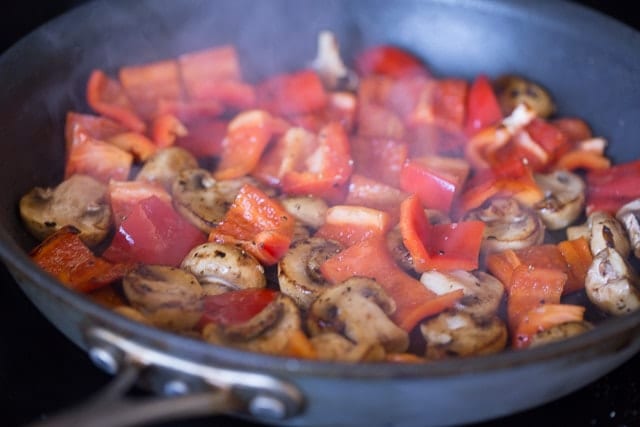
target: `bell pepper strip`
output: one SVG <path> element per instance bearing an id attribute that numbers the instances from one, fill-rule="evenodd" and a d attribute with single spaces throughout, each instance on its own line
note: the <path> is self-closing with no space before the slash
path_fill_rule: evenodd
<path id="1" fill-rule="evenodd" d="M 156 116 L 160 116 L 166 114 L 172 115 L 185 124 L 189 124 L 205 119 L 211 119 L 219 116 L 225 111 L 225 107 L 218 101 L 213 99 L 183 100 L 184 99 L 175 100 L 161 99 L 157 101 Z"/>
<path id="2" fill-rule="evenodd" d="M 362 76 L 367 76 L 376 74 L 396 78 L 418 75 L 425 76 L 430 76 L 430 72 L 421 60 L 410 52 L 399 47 L 388 45 L 377 45 L 369 48 L 360 53 L 355 60 L 355 67 L 357 72 Z"/>
<path id="3" fill-rule="evenodd" d="M 152 119 L 157 114 L 158 102 L 163 99 L 173 101 L 183 99 L 183 90 L 178 62 L 172 59 L 132 66 L 122 67 L 119 71 L 119 81 L 139 116 L 146 120 Z"/>
<path id="4" fill-rule="evenodd" d="M 316 148 L 305 161 L 302 170 L 295 170 L 285 173 L 282 179 L 282 189 L 285 193 L 293 195 L 311 195 L 335 202 L 344 198 L 348 181 L 352 173 L 353 163 L 350 154 L 348 137 L 343 127 L 338 122 L 332 122 L 322 128 L 318 135 Z"/>
<path id="5" fill-rule="evenodd" d="M 275 121 L 271 115 L 265 111 L 259 110 L 250 110 L 239 114 L 229 123 L 227 133 L 222 145 L 222 154 L 219 165 L 214 173 L 214 177 L 221 180 L 241 177 L 251 172 L 258 164 L 265 149 L 275 132 L 274 125 Z"/>
<path id="6" fill-rule="evenodd" d="M 527 348 L 531 343 L 533 336 L 540 332 L 547 330 L 557 325 L 570 322 L 580 322 L 584 320 L 585 307 L 579 305 L 565 304 L 543 304 L 528 311 L 519 323 L 513 335 L 512 344 L 514 348 L 519 349 Z"/>
<path id="7" fill-rule="evenodd" d="M 161 114 L 154 117 L 151 126 L 151 133 L 152 139 L 156 146 L 162 148 L 172 146 L 178 137 L 183 137 L 188 134 L 188 130 L 180 120 L 172 114 L 166 113 L 165 114 Z"/>
<path id="8" fill-rule="evenodd" d="M 383 236 L 391 229 L 391 216 L 386 212 L 361 206 L 338 205 L 330 207 L 327 211 L 324 224 L 318 229 L 315 235 L 327 239 L 336 241 L 346 247 L 375 236 Z"/>
<path id="9" fill-rule="evenodd" d="M 505 287 L 505 288 L 511 284 L 511 277 L 514 271 L 522 262 L 514 250 L 509 249 L 501 252 L 495 252 L 488 255 L 486 259 L 486 265 L 488 272 L 497 278 Z"/>
<path id="10" fill-rule="evenodd" d="M 86 92 L 87 102 L 90 107 L 96 112 L 106 117 L 113 119 L 127 128 L 136 132 L 144 132 L 146 128 L 144 121 L 138 115 L 122 87 L 118 81 L 110 78 L 101 70 L 93 70 L 88 79 Z"/>
<path id="11" fill-rule="evenodd" d="M 468 136 L 472 136 L 480 130 L 496 123 L 502 120 L 503 116 L 498 100 L 489 80 L 486 75 L 478 75 L 471 85 L 468 92 L 466 108 L 465 128 L 465 132 Z"/>
<path id="12" fill-rule="evenodd" d="M 350 143 L 351 153 L 354 163 L 354 172 L 364 176 L 376 180 L 394 187 L 400 187 L 402 169 L 408 157 L 408 147 L 407 143 L 395 139 L 379 138 L 369 138 L 361 136 L 352 137 Z"/>
<path id="13" fill-rule="evenodd" d="M 576 149 L 569 152 L 560 157 L 553 166 L 556 169 L 562 169 L 572 171 L 580 171 L 578 170 L 589 171 L 604 170 L 611 167 L 611 160 L 602 154 L 596 152 L 585 150 Z"/>
<path id="14" fill-rule="evenodd" d="M 564 117 L 551 121 L 551 124 L 564 133 L 564 134 L 571 146 L 575 146 L 580 142 L 589 139 L 593 137 L 592 131 L 586 122 L 582 119 L 570 117 Z"/>
<path id="15" fill-rule="evenodd" d="M 130 212 L 121 222 L 110 245 L 103 254 L 104 258 L 112 262 L 157 264 L 177 267 L 192 248 L 206 242 L 206 235 L 190 223 L 174 210 L 172 204 L 155 196 L 151 196 L 137 203 Z"/>
<path id="16" fill-rule="evenodd" d="M 116 135 L 128 132 L 129 129 L 117 122 L 106 117 L 69 111 L 66 116 L 65 127 L 65 139 L 67 152 L 73 143 L 75 133 L 82 133 L 94 139 L 101 140 L 106 140 Z"/>
<path id="17" fill-rule="evenodd" d="M 433 124 L 440 128 L 455 131 L 462 131 L 465 123 L 467 93 L 468 91 L 468 85 L 465 80 L 457 79 L 442 79 L 434 82 L 435 87 L 433 91 Z"/>
<path id="18" fill-rule="evenodd" d="M 258 288 L 235 290 L 216 295 L 209 295 L 204 297 L 202 301 L 203 313 L 197 328 L 202 329 L 207 323 L 213 323 L 225 326 L 230 326 L 245 322 L 249 320 L 259 313 L 266 307 L 275 300 L 278 292 L 270 289 Z"/>
<path id="19" fill-rule="evenodd" d="M 74 174 L 83 174 L 91 176 L 102 182 L 107 183 L 112 179 L 122 181 L 128 179 L 133 161 L 133 156 L 129 153 L 112 144 L 94 139 L 88 136 L 83 132 L 78 129 L 74 133 L 73 140 L 69 148 L 65 165 L 65 179 Z"/>
<path id="20" fill-rule="evenodd" d="M 230 45 L 225 45 L 182 54 L 178 58 L 178 64 L 183 83 L 187 94 L 190 98 L 201 99 L 210 97 L 208 91 L 209 87 L 220 81 L 241 81 L 241 70 L 237 52 L 234 46 Z"/>
<path id="21" fill-rule="evenodd" d="M 616 165 L 604 170 L 594 170 L 589 172 L 586 177 L 587 185 L 587 189 L 586 206 L 587 214 L 599 210 L 604 210 L 611 213 L 615 213 L 620 207 L 627 203 L 640 197 L 640 160 L 633 161 Z"/>
<path id="22" fill-rule="evenodd" d="M 536 117 L 527 124 L 524 129 L 531 138 L 534 141 L 546 152 L 549 158 L 548 163 L 552 163 L 561 157 L 573 147 L 566 134 L 559 128 L 541 118 Z"/>
<path id="23" fill-rule="evenodd" d="M 275 115 L 291 115 L 309 113 L 320 110 L 326 107 L 328 102 L 328 97 L 321 80 L 317 73 L 312 70 L 303 70 L 290 74 L 283 74 L 272 77 L 259 84 L 257 88 L 257 97 L 259 106 Z"/>
<path id="24" fill-rule="evenodd" d="M 79 230 L 71 226 L 65 226 L 55 233 L 51 235 L 30 252 L 30 256 L 37 265 L 55 277 L 67 287 L 76 291 L 84 293 L 90 292 L 103 287 L 122 278 L 130 267 L 124 264 L 111 263 L 95 255 L 79 238 Z"/>
<path id="25" fill-rule="evenodd" d="M 206 120 L 196 122 L 187 126 L 187 134 L 182 136 L 178 136 L 174 145 L 185 149 L 198 158 L 207 157 L 216 157 L 221 155 L 222 151 L 222 143 L 227 132 L 228 122 L 218 119 Z"/>
<path id="26" fill-rule="evenodd" d="M 388 212 L 395 216 L 393 213 L 397 211 L 400 204 L 410 195 L 396 188 L 358 174 L 352 174 L 348 188 L 348 192 L 344 203 L 348 205 L 363 206 Z"/>
<path id="27" fill-rule="evenodd" d="M 117 147 L 134 155 L 136 160 L 143 162 L 156 152 L 158 147 L 154 143 L 141 133 L 133 132 L 123 132 L 105 139 L 105 141 L 116 146 Z"/>
<path id="28" fill-rule="evenodd" d="M 287 252 L 293 236 L 296 221 L 287 212 L 278 201 L 270 198 L 259 189 L 249 184 L 245 184 L 239 192 L 224 218 L 210 233 L 209 240 L 219 243 L 237 244 L 255 257 L 266 266 L 274 264 Z"/>
<path id="29" fill-rule="evenodd" d="M 480 248 L 485 224 L 480 221 L 470 221 L 448 224 L 430 224 L 422 206 L 417 196 L 413 195 L 401 203 L 400 212 L 400 229 L 404 245 L 412 256 L 415 271 L 421 272 L 432 270 L 473 270 L 478 268 Z"/>
<path id="30" fill-rule="evenodd" d="M 232 81 L 226 80 L 210 85 L 207 89 L 208 98 L 201 99 L 219 103 L 229 109 L 241 111 L 258 107 L 258 102 L 256 88 L 249 84 L 237 81 Z"/>
<path id="31" fill-rule="evenodd" d="M 366 137 L 388 139 L 402 140 L 405 136 L 406 132 L 405 126 L 399 115 L 387 107 L 373 104 L 359 104 L 357 119 L 358 123 L 358 135 Z"/>
<path id="32" fill-rule="evenodd" d="M 522 264 L 513 271 L 510 284 L 507 288 L 507 312 L 509 329 L 514 335 L 519 325 L 529 311 L 544 304 L 559 304 L 560 300 L 567 277 L 565 273 L 556 269 L 540 268 Z"/>
<path id="33" fill-rule="evenodd" d="M 404 192 L 416 194 L 425 208 L 436 209 L 448 213 L 456 196 L 460 193 L 469 173 L 470 168 L 468 163 L 462 159 L 434 156 L 415 158 L 406 161 L 400 173 L 400 187 Z"/>
<path id="34" fill-rule="evenodd" d="M 122 221 L 132 212 L 134 208 L 144 200 L 154 196 L 167 203 L 172 203 L 171 195 L 158 183 L 143 181 L 121 181 L 111 180 L 108 184 L 108 197 L 115 226 L 119 227 Z"/>
<path id="35" fill-rule="evenodd" d="M 535 172 L 545 171 L 552 161 L 550 154 L 539 144 L 535 141 L 524 128 L 515 132 L 511 139 L 507 144 L 492 152 L 487 154 L 487 160 L 491 166 L 500 165 L 520 162 L 526 164 L 528 168 Z"/>
<path id="36" fill-rule="evenodd" d="M 388 252 L 384 238 L 376 237 L 362 241 L 349 247 L 327 260 L 320 266 L 320 270 L 324 277 L 332 283 L 337 284 L 355 276 L 360 276 L 374 279 L 396 303 L 396 311 L 389 316 L 398 326 L 406 331 L 410 331 L 424 318 L 438 313 L 453 306 L 463 295 L 462 290 L 453 291 L 439 296 L 429 290 L 418 281 L 406 273 L 397 266 Z"/>
<path id="37" fill-rule="evenodd" d="M 568 267 L 568 279 L 562 294 L 567 294 L 575 292 L 584 288 L 587 272 L 591 265 L 593 260 L 593 256 L 590 249 L 589 243 L 586 238 L 582 237 L 572 240 L 567 240 L 559 242 L 557 246 Z"/>

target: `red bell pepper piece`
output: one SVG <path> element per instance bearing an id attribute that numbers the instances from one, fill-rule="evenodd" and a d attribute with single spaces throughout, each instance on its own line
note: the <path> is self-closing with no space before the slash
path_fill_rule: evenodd
<path id="1" fill-rule="evenodd" d="M 358 174 L 353 174 L 350 180 L 348 188 L 348 192 L 344 203 L 348 205 L 363 206 L 370 208 L 377 209 L 389 212 L 395 212 L 403 201 L 408 197 L 408 194 L 396 188 Z"/>
<path id="2" fill-rule="evenodd" d="M 463 295 L 461 290 L 450 292 L 439 296 L 430 291 L 418 281 L 400 269 L 395 263 L 388 252 L 384 238 L 371 238 L 351 246 L 326 261 L 321 265 L 320 270 L 324 277 L 332 283 L 337 284 L 355 276 L 360 276 L 374 279 L 396 303 L 396 311 L 391 315 L 391 319 L 400 327 L 409 332 L 424 318 L 438 313 L 453 306 Z"/>
<path id="3" fill-rule="evenodd" d="M 593 258 L 588 241 L 583 237 L 577 239 L 562 241 L 556 244 L 567 266 L 568 279 L 562 294 L 568 294 L 583 289 L 588 269 L 590 268 Z"/>
<path id="4" fill-rule="evenodd" d="M 151 129 L 151 135 L 154 142 L 159 148 L 167 147 L 173 145 L 178 137 L 183 137 L 188 134 L 188 130 L 180 120 L 172 114 L 166 113 L 164 114 L 160 114 L 153 118 Z"/>
<path id="5" fill-rule="evenodd" d="M 111 180 L 108 184 L 108 196 L 115 226 L 118 228 L 123 220 L 144 200 L 154 196 L 166 203 L 171 204 L 172 200 L 171 196 L 160 184 L 146 181 L 121 181 Z"/>
<path id="6" fill-rule="evenodd" d="M 462 159 L 434 156 L 411 159 L 405 163 L 400 176 L 400 187 L 404 192 L 416 194 L 426 208 L 436 209 L 445 212 L 449 212 L 455 197 L 462 189 L 470 170 L 469 164 Z"/>
<path id="7" fill-rule="evenodd" d="M 157 151 L 157 146 L 143 134 L 135 132 L 124 132 L 107 138 L 105 141 L 116 146 L 117 147 L 134 155 L 136 159 L 143 162 L 146 160 Z"/>
<path id="8" fill-rule="evenodd" d="M 350 246 L 359 242 L 375 236 L 383 236 L 388 232 L 391 227 L 390 215 L 386 212 L 361 206 L 336 205 L 328 209 L 325 218 L 325 223 L 316 231 L 316 236 L 331 240 L 335 240 L 344 246 Z"/>
<path id="9" fill-rule="evenodd" d="M 123 264 L 113 264 L 95 255 L 81 240 L 79 236 L 79 230 L 71 226 L 66 226 L 50 236 L 33 249 L 30 256 L 37 265 L 55 277 L 67 287 L 76 291 L 86 293 L 105 286 L 122 278 L 130 268 Z"/>
<path id="10" fill-rule="evenodd" d="M 351 152 L 355 167 L 355 172 L 359 174 L 379 181 L 394 187 L 399 187 L 401 180 L 401 173 L 408 156 L 408 144 L 397 140 L 382 138 L 355 137 L 351 139 Z"/>
<path id="11" fill-rule="evenodd" d="M 227 212 L 223 220 L 210 233 L 209 240 L 221 243 L 237 244 L 254 256 L 265 265 L 275 264 L 287 251 L 292 239 L 295 225 L 295 221 L 275 199 L 271 199 L 260 190 L 249 183 L 242 187 L 233 203 Z"/>
<path id="12" fill-rule="evenodd" d="M 320 110 L 326 107 L 328 102 L 328 96 L 317 73 L 311 70 L 304 70 L 290 74 L 285 74 L 272 77 L 263 82 L 257 87 L 258 105 L 276 115 L 291 115 L 309 113 Z"/>
<path id="13" fill-rule="evenodd" d="M 161 99 L 157 101 L 156 116 L 160 116 L 167 114 L 174 116 L 179 120 L 187 125 L 202 119 L 210 119 L 218 116 L 224 112 L 225 108 L 219 101 L 212 99 L 192 99 L 188 100 L 178 99 L 171 100 L 165 99 Z"/>
<path id="14" fill-rule="evenodd" d="M 574 146 L 580 142 L 589 139 L 593 137 L 591 129 L 584 120 L 576 118 L 561 118 L 552 121 L 551 124 L 564 133 L 571 146 Z"/>
<path id="15" fill-rule="evenodd" d="M 214 157 L 222 155 L 222 143 L 227 133 L 228 122 L 221 120 L 215 119 L 196 122 L 187 126 L 188 134 L 178 137 L 175 144 L 179 147 L 184 148 L 196 157 Z"/>
<path id="16" fill-rule="evenodd" d="M 500 167 L 499 165 L 518 163 L 526 164 L 529 169 L 536 172 L 544 170 L 551 164 L 553 159 L 550 153 L 545 150 L 538 142 L 534 140 L 526 130 L 523 129 L 516 132 L 508 143 L 492 152 L 487 153 L 486 159 L 492 167 Z"/>
<path id="17" fill-rule="evenodd" d="M 640 159 L 629 162 L 615 165 L 607 169 L 590 171 L 587 175 L 587 198 L 586 203 L 587 214 L 598 210 L 602 210 L 615 214 L 620 207 L 625 204 L 640 197 Z"/>
<path id="18" fill-rule="evenodd" d="M 65 167 L 65 179 L 76 173 L 81 174 L 89 175 L 100 181 L 107 183 L 110 179 L 119 180 L 125 180 L 128 178 L 133 160 L 133 156 L 129 153 L 112 144 L 94 139 L 89 137 L 81 130 L 75 129 L 73 139 L 68 152 Z"/>
<path id="19" fill-rule="evenodd" d="M 183 99 L 183 90 L 178 63 L 176 60 L 166 60 L 134 66 L 129 66 L 121 68 L 119 72 L 119 80 L 127 95 L 139 115 L 145 119 L 150 119 L 157 115 L 158 105 L 160 100 L 166 100 L 175 101 Z"/>
<path id="20" fill-rule="evenodd" d="M 400 206 L 400 228 L 404 245 L 411 254 L 415 270 L 419 272 L 430 270 L 454 270 L 458 269 L 471 270 L 478 268 L 478 262 L 484 227 L 484 223 L 480 221 L 470 221 L 448 224 L 440 224 L 430 225 L 418 198 L 414 195 L 407 198 Z"/>
<path id="21" fill-rule="evenodd" d="M 174 210 L 171 204 L 155 196 L 151 196 L 137 203 L 120 224 L 110 245 L 103 254 L 104 258 L 112 262 L 157 264 L 161 265 L 178 266 L 182 260 L 193 247 L 206 242 L 206 236 Z"/>
<path id="22" fill-rule="evenodd" d="M 235 47 L 231 45 L 225 45 L 187 53 L 178 57 L 178 64 L 180 72 L 186 92 L 190 98 L 202 99 L 211 97 L 208 91 L 210 87 L 221 81 L 241 81 L 241 70 L 240 65 Z"/>
<path id="23" fill-rule="evenodd" d="M 105 117 L 79 113 L 70 111 L 66 114 L 65 131 L 65 139 L 67 152 L 73 143 L 74 135 L 78 132 L 83 133 L 91 138 L 104 141 L 116 135 L 127 132 L 129 129 L 115 121 Z"/>
<path id="24" fill-rule="evenodd" d="M 611 160 L 602 154 L 597 152 L 587 150 L 577 149 L 568 152 L 558 159 L 558 161 L 554 164 L 554 168 L 572 171 L 582 170 L 587 171 L 605 170 L 611 167 Z"/>
<path id="25" fill-rule="evenodd" d="M 405 137 L 406 131 L 404 124 L 399 115 L 389 108 L 383 106 L 372 104 L 360 104 L 358 111 L 358 134 L 365 137 L 387 139 L 401 140 Z"/>
<path id="26" fill-rule="evenodd" d="M 92 109 L 98 113 L 115 120 L 127 128 L 137 132 L 143 132 L 146 127 L 145 123 L 137 114 L 133 106 L 122 87 L 117 81 L 108 77 L 105 73 L 100 70 L 94 70 L 89 77 L 86 90 L 87 102 Z"/>
<path id="27" fill-rule="evenodd" d="M 569 151 L 571 147 L 569 140 L 565 133 L 558 127 L 540 118 L 535 118 L 525 126 L 525 130 L 529 135 L 549 156 L 549 163 L 552 163 Z"/>
<path id="28" fill-rule="evenodd" d="M 311 155 L 305 160 L 303 169 L 290 171 L 284 174 L 282 181 L 282 188 L 285 193 L 296 195 L 311 195 L 324 198 L 331 201 L 343 199 L 346 194 L 346 185 L 352 173 L 352 160 L 350 156 L 348 137 L 344 129 L 339 123 L 334 122 L 323 127 L 318 136 L 317 146 Z"/>
<path id="29" fill-rule="evenodd" d="M 554 326 L 570 322 L 580 322 L 584 320 L 585 306 L 566 304 L 544 304 L 534 308 L 525 314 L 515 330 L 513 341 L 513 347 L 520 349 L 525 348 L 529 346 L 534 335 L 545 330 L 547 330 Z"/>
<path id="30" fill-rule="evenodd" d="M 463 131 L 464 123 L 466 112 L 466 104 L 468 88 L 468 84 L 465 80 L 457 79 L 444 79 L 434 82 L 433 99 L 433 123 L 438 127 L 452 131 Z"/>
<path id="31" fill-rule="evenodd" d="M 502 120 L 503 116 L 501 109 L 494 91 L 488 78 L 484 75 L 478 75 L 470 87 L 468 95 L 466 109 L 465 130 L 466 134 L 470 136 L 474 134 L 481 129 L 494 124 Z"/>
<path id="32" fill-rule="evenodd" d="M 204 297 L 203 302 L 203 314 L 199 324 L 200 328 L 209 323 L 214 323 L 225 326 L 235 325 L 249 320 L 259 313 L 274 300 L 278 294 L 276 291 L 269 289 L 242 289 Z"/>
<path id="33" fill-rule="evenodd" d="M 417 75 L 429 76 L 430 74 L 428 70 L 421 60 L 411 53 L 399 47 L 387 45 L 378 45 L 365 50 L 356 57 L 355 63 L 355 67 L 358 73 L 363 76 L 368 76 L 374 74 L 378 74 L 396 78 Z"/>

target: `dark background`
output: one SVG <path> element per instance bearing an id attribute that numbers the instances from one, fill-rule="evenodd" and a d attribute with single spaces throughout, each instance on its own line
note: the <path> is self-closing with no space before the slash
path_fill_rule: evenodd
<path id="1" fill-rule="evenodd" d="M 109 377 L 93 367 L 86 355 L 73 345 L 42 317 L 20 291 L 4 268 L 0 266 L 0 406 L 0 426 L 17 426 L 46 416 L 56 410 L 79 402 L 108 382 Z M 473 427 L 540 426 L 586 426 L 627 427 L 640 426 L 640 354 L 632 360 L 600 380 L 560 400 L 513 416 L 477 425 Z M 0 52 L 4 51 L 20 38 L 38 26 L 68 9 L 85 2 L 81 0 L 26 1 L 4 3 L 0 16 Z M 634 1 L 588 0 L 578 2 L 599 10 L 640 30 L 640 14 L 634 13 Z M 256 425 L 224 418 L 198 419 L 178 424 L 185 426 L 224 426 L 248 427 Z"/>

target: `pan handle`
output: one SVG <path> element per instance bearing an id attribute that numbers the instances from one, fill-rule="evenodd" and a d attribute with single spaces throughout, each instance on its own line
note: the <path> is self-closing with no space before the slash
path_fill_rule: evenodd
<path id="1" fill-rule="evenodd" d="M 304 402 L 303 396 L 295 386 L 278 378 L 258 373 L 239 371 L 200 364 L 153 349 L 97 326 L 88 331 L 89 356 L 97 366 L 115 376 L 113 380 L 86 403 L 30 425 L 27 427 L 64 427 L 76 425 L 90 425 L 94 427 L 124 427 L 198 416 L 230 414 L 249 416 L 272 422 L 285 419 L 301 412 Z M 163 396 L 142 398 L 126 397 L 127 393 L 137 383 Z"/>

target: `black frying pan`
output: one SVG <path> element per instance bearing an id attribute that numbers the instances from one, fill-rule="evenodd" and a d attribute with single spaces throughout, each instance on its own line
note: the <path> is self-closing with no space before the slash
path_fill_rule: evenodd
<path id="1" fill-rule="evenodd" d="M 15 210 L 17 199 L 32 186 L 52 183 L 60 179 L 62 159 L 62 118 L 67 108 L 84 109 L 83 86 L 89 69 L 96 65 L 113 70 L 120 65 L 168 57 L 184 51 L 227 42 L 238 44 L 256 78 L 277 70 L 299 67 L 301 58 L 307 58 L 318 29 L 332 28 L 350 53 L 366 45 L 385 41 L 407 46 L 427 59 L 436 73 L 469 77 L 481 71 L 494 75 L 506 71 L 524 73 L 542 82 L 555 94 L 561 112 L 577 114 L 591 122 L 595 132 L 612 140 L 611 154 L 619 161 L 639 157 L 634 136 L 640 134 L 640 110 L 636 107 L 640 86 L 639 35 L 621 26 L 570 5 L 553 2 L 531 5 L 509 2 L 405 2 L 391 5 L 386 2 L 240 2 L 229 4 L 194 3 L 195 10 L 172 2 L 153 2 L 149 11 L 140 3 L 101 3 L 85 6 L 43 28 L 13 48 L 0 62 L 0 76 L 7 85 L 0 107 L 5 153 L 0 170 L 5 200 L 0 218 L 2 225 L 0 252 L 26 294 L 58 328 L 94 356 L 111 345 L 138 345 L 176 357 L 179 361 L 234 370 L 230 382 L 240 378 L 239 371 L 263 375 L 252 379 L 284 379 L 273 391 L 257 387 L 254 380 L 247 388 L 233 388 L 234 395 L 247 399 L 240 404 L 240 411 L 252 410 L 265 417 L 276 415 L 279 401 L 287 423 L 316 425 L 320 423 L 447 424 L 475 421 L 506 414 L 559 397 L 606 373 L 633 355 L 640 346 L 638 315 L 608 321 L 589 334 L 547 348 L 465 361 L 451 361 L 429 366 L 358 366 L 299 362 L 217 348 L 130 323 L 68 291 L 32 267 L 23 251 L 34 244 L 19 225 Z M 161 369 L 146 369 L 142 380 L 158 391 L 177 373 Z M 190 376 L 194 389 L 207 393 L 207 388 Z M 284 25 L 275 21 L 285 15 Z M 134 36 L 123 30 L 135 28 Z"/>

